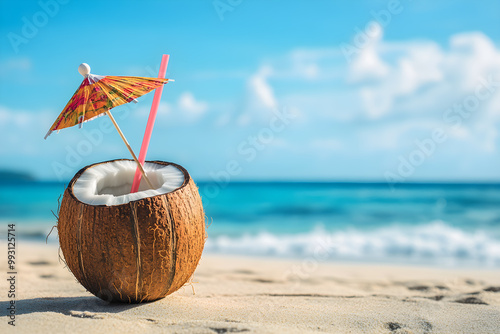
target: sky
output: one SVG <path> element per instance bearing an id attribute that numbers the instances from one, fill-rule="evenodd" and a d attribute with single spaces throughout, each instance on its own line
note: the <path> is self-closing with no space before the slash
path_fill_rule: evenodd
<path id="1" fill-rule="evenodd" d="M 77 70 L 79 63 L 87 62 L 95 75 L 117 75 L 157 76 L 162 54 L 170 54 L 167 77 L 176 80 L 165 86 L 147 158 L 175 162 L 184 166 L 196 180 L 209 180 L 222 183 L 243 180 L 340 181 L 386 181 L 392 184 L 409 181 L 500 181 L 499 127 L 500 123 L 500 3 L 496 1 L 301 1 L 230 0 L 176 1 L 99 1 L 41 0 L 41 1 L 0 1 L 0 169 L 27 172 L 42 180 L 69 180 L 80 168 L 96 162 L 129 157 L 129 153 L 105 116 L 84 124 L 83 129 L 69 128 L 42 139 L 83 79 Z M 134 150 L 139 152 L 153 95 L 139 98 L 139 104 L 116 107 L 113 113 Z"/>

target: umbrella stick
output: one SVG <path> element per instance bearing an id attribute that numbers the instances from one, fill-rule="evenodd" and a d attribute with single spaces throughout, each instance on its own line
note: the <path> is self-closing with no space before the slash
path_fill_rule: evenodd
<path id="1" fill-rule="evenodd" d="M 150 181 L 147 177 L 142 165 L 138 160 L 124 135 L 115 120 L 110 111 L 106 111 L 106 113 L 110 118 L 113 124 L 124 142 L 136 163 L 137 163 L 138 167 L 148 184 L 151 189 L 154 189 L 154 187 Z"/>

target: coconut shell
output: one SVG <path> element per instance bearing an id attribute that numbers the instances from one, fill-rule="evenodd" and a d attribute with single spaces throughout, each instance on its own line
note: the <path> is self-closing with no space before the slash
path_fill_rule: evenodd
<path id="1" fill-rule="evenodd" d="M 200 259 L 206 238 L 205 231 L 204 213 L 197 187 L 186 170 L 177 164 L 158 161 L 150 161 L 159 164 L 176 166 L 184 175 L 184 183 L 172 192 L 142 199 L 125 204 L 111 206 L 86 204 L 78 200 L 73 193 L 73 186 L 83 172 L 97 165 L 93 164 L 82 169 L 72 179 L 64 193 L 59 213 L 58 228 L 60 246 L 67 265 L 78 281 L 89 291 L 98 297 L 107 301 L 117 301 L 131 303 L 153 301 L 164 297 L 174 292 L 184 285 L 194 273 Z"/>

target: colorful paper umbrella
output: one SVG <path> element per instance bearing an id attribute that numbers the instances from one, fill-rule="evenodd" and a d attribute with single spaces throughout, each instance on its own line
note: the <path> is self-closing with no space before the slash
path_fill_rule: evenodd
<path id="1" fill-rule="evenodd" d="M 83 75 L 84 79 L 82 83 L 51 127 L 45 137 L 45 139 L 54 131 L 77 125 L 81 127 L 84 122 L 88 121 L 104 114 L 108 115 L 137 164 L 150 187 L 152 187 L 151 183 L 146 176 L 143 168 L 131 148 L 111 113 L 110 109 L 120 105 L 134 101 L 138 97 L 144 95 L 168 82 L 173 80 L 169 79 L 125 76 L 103 76 L 91 74 L 89 65 L 83 62 L 78 69 L 79 73 Z"/>

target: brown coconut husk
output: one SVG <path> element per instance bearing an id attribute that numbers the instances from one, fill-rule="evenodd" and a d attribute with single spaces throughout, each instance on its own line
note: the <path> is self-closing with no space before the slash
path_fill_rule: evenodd
<path id="1" fill-rule="evenodd" d="M 78 281 L 90 292 L 104 300 L 134 303 L 152 301 L 162 298 L 176 291 L 186 283 L 195 271 L 202 253 L 206 236 L 205 232 L 204 213 L 197 187 L 186 170 L 181 166 L 173 163 L 158 161 L 148 161 L 156 164 L 176 166 L 184 175 L 184 183 L 172 192 L 142 199 L 124 204 L 111 206 L 86 204 L 78 200 L 74 195 L 72 189 L 76 181 L 84 171 L 100 164 L 117 161 L 113 160 L 84 167 L 73 178 L 65 191 L 59 212 L 58 229 L 60 245 L 67 265 Z"/>

